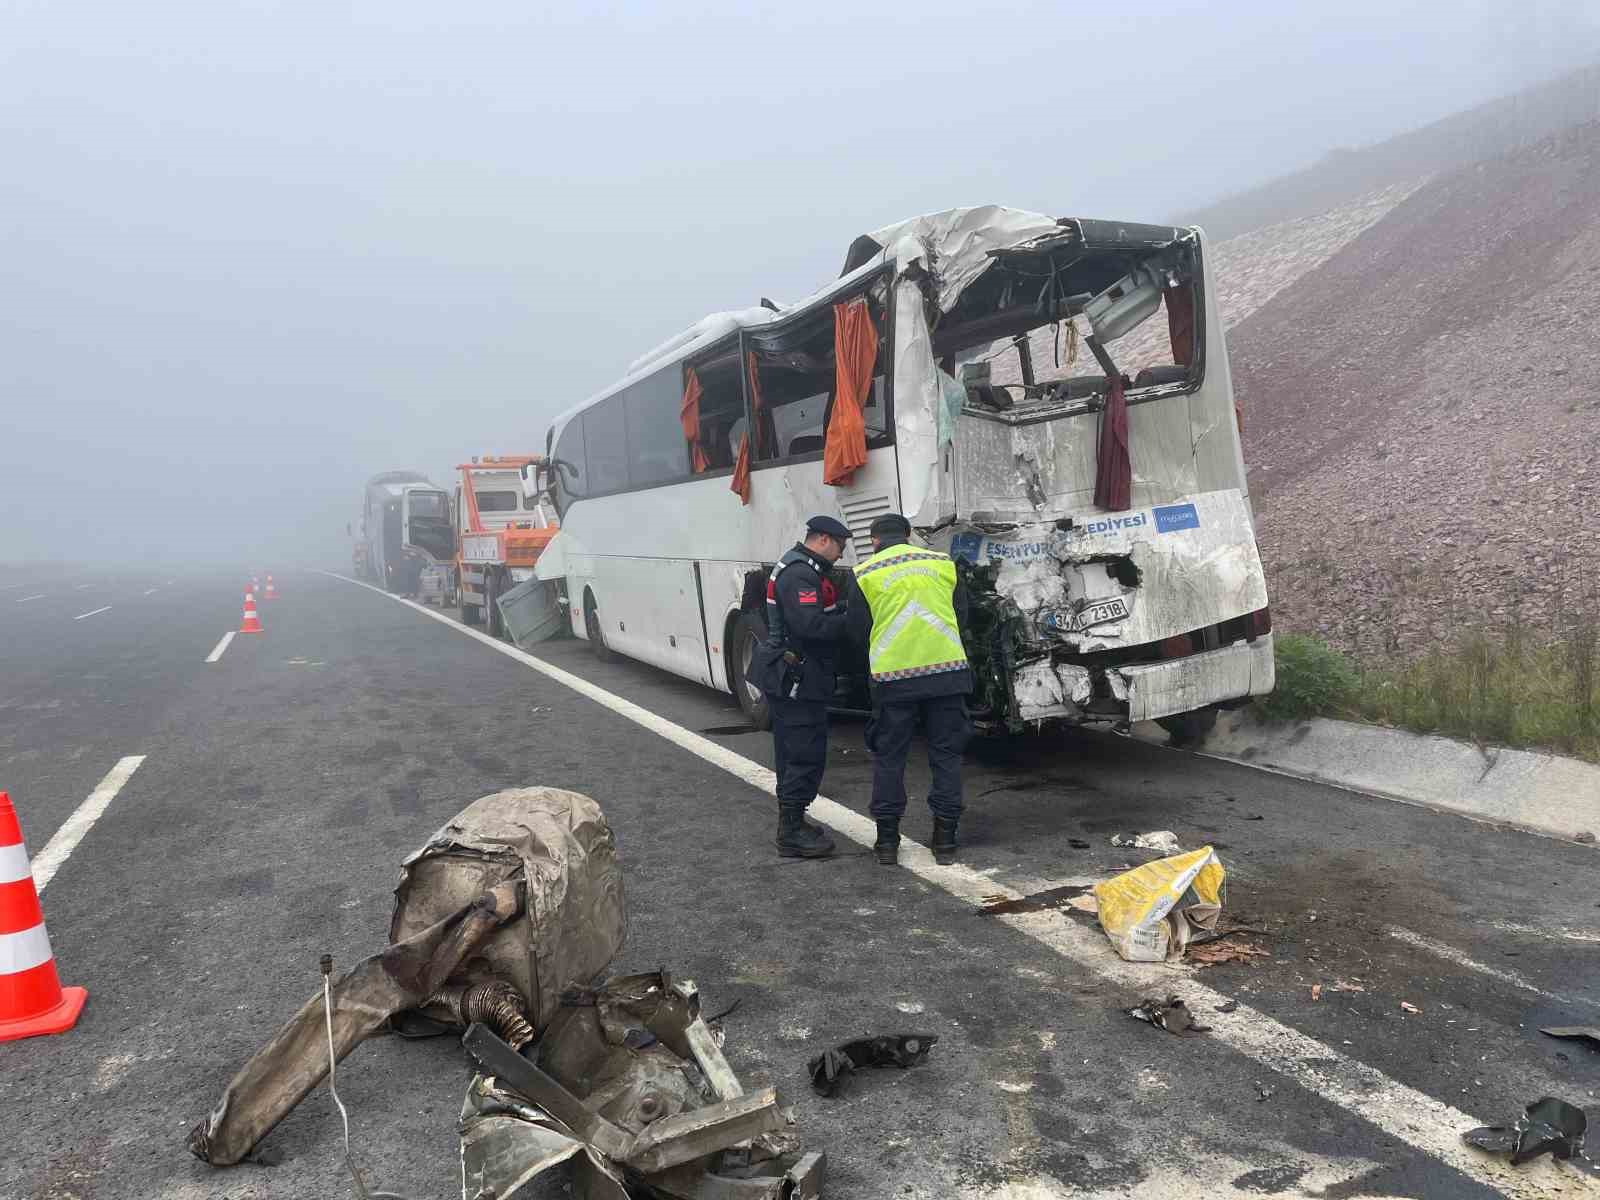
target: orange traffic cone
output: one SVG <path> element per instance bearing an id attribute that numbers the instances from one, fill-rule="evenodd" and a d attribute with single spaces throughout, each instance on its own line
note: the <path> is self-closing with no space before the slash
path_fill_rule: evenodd
<path id="1" fill-rule="evenodd" d="M 269 601 L 279 598 L 275 588 L 272 575 L 268 574 L 266 578 L 266 586 L 263 599 Z"/>
<path id="2" fill-rule="evenodd" d="M 242 625 L 239 632 L 243 634 L 260 633 L 264 631 L 257 614 L 253 591 L 247 589 L 244 595 L 244 601 Z"/>
<path id="3" fill-rule="evenodd" d="M 18 822 L 7 792 L 0 791 L 0 1042 L 64 1032 L 75 1025 L 88 996 L 82 987 L 61 987 Z"/>

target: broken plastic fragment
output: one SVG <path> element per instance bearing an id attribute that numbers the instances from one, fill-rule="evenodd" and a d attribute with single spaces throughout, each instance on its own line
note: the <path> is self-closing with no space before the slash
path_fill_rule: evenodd
<path id="1" fill-rule="evenodd" d="M 1127 1010 L 1128 1015 L 1179 1036 L 1186 1037 L 1208 1032 L 1211 1028 L 1195 1023 L 1193 1015 L 1181 998 L 1173 996 L 1164 1001 L 1157 999 L 1144 999 L 1138 1005 Z"/>
<path id="2" fill-rule="evenodd" d="M 1512 1165 L 1520 1165 L 1548 1153 L 1561 1160 L 1567 1160 L 1581 1153 L 1585 1140 L 1587 1119 L 1583 1110 L 1558 1099 L 1545 1097 L 1527 1106 L 1522 1117 L 1511 1127 L 1479 1127 L 1462 1134 L 1466 1143 L 1492 1153 L 1510 1153 Z"/>
<path id="3" fill-rule="evenodd" d="M 807 1066 L 813 1086 L 821 1095 L 832 1096 L 838 1093 L 848 1075 L 858 1068 L 893 1066 L 905 1068 L 921 1063 L 938 1039 L 936 1035 L 914 1034 L 910 1035 L 886 1035 L 847 1042 L 810 1059 Z"/>

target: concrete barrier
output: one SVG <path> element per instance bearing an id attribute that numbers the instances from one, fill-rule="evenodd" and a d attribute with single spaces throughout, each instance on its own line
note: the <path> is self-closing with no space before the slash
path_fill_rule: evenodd
<path id="1" fill-rule="evenodd" d="M 1391 799 L 1459 813 L 1470 817 L 1565 838 L 1600 834 L 1600 766 L 1556 755 L 1465 743 L 1448 738 L 1322 718 L 1286 723 L 1265 723 L 1247 709 L 1223 714 L 1199 753 Z M 1152 722 L 1134 726 L 1134 737 L 1165 744 L 1168 735 Z"/>

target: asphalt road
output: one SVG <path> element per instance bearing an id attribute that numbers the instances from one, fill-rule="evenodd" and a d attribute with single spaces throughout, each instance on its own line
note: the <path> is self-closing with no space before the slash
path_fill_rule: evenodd
<path id="1" fill-rule="evenodd" d="M 712 1010 L 736 1001 L 725 1052 L 747 1086 L 774 1083 L 797 1108 L 804 1137 L 830 1156 L 829 1197 L 1286 1196 L 1450 1198 L 1597 1194 L 1593 1170 L 1543 1164 L 1512 1170 L 1459 1146 L 1463 1124 L 1506 1121 L 1542 1094 L 1596 1108 L 1600 1051 L 1539 1035 L 1538 1026 L 1600 1024 L 1600 902 L 1594 850 L 1118 739 L 1059 733 L 973 747 L 961 865 L 943 870 L 913 847 L 901 869 L 879 868 L 852 842 L 827 863 L 777 859 L 772 798 L 732 771 L 771 764 L 770 739 L 741 731 L 734 701 L 636 663 L 597 664 L 581 641 L 540 646 L 539 658 L 689 733 L 666 735 L 471 636 L 368 589 L 314 573 L 278 572 L 282 599 L 263 605 L 264 635 L 234 638 L 217 663 L 204 660 L 239 617 L 240 578 L 83 573 L 0 580 L 0 775 L 36 857 L 120 759 L 144 759 L 59 867 L 42 898 L 63 979 L 91 992 L 81 1024 L 64 1036 L 0 1045 L 0 1197 L 165 1199 L 347 1195 L 337 1112 L 319 1089 L 268 1138 L 282 1165 L 212 1171 L 183 1148 L 230 1075 L 317 986 L 319 954 L 346 964 L 381 947 L 400 859 L 473 798 L 502 787 L 549 783 L 596 796 L 614 824 L 625 867 L 630 933 L 615 970 L 669 969 L 697 980 Z M 1153 855 L 1111 847 L 1111 834 L 1157 829 L 1218 850 L 1229 872 L 1227 918 L 1267 931 L 1249 938 L 1266 956 L 1204 968 L 1127 967 L 1089 919 L 1051 911 L 1002 918 L 980 914 L 974 900 L 1092 881 Z M 349 1057 L 339 1077 L 368 1184 L 419 1199 L 459 1194 L 456 1118 L 471 1069 L 454 1039 L 374 1041 Z M 803 1062 L 821 1047 L 866 1033 L 937 1033 L 924 1066 L 870 1075 L 832 1101 L 810 1094 Z M 821 819 L 859 830 L 870 770 L 858 722 L 836 723 Z M 1185 995 L 1215 1031 L 1183 1040 L 1130 1019 L 1124 1009 L 1155 993 Z M 930 818 L 914 802 L 906 833 L 925 844 Z"/>

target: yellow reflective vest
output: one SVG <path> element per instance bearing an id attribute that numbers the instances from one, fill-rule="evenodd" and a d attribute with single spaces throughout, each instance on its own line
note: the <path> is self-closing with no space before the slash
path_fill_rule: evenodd
<path id="1" fill-rule="evenodd" d="M 967 669 L 968 662 L 960 636 L 953 600 L 956 577 L 955 565 L 947 555 L 901 543 L 884 549 L 855 568 L 855 577 L 873 616 L 868 663 L 873 681 L 879 683 Z"/>

